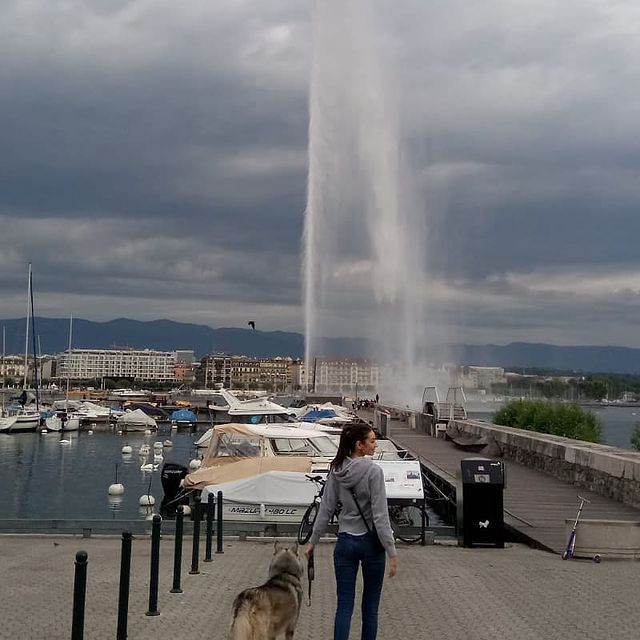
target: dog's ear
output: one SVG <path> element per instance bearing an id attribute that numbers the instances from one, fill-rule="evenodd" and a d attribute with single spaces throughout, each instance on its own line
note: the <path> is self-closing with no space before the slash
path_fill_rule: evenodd
<path id="1" fill-rule="evenodd" d="M 292 550 L 295 555 L 298 555 L 299 545 L 297 541 L 296 541 L 292 548 Z"/>
<path id="2" fill-rule="evenodd" d="M 281 549 L 279 540 L 276 539 L 274 543 L 274 554 L 278 552 Z"/>

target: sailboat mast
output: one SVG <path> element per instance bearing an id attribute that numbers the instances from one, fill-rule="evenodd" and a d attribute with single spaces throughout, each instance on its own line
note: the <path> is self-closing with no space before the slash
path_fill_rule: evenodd
<path id="1" fill-rule="evenodd" d="M 26 318 L 25 341 L 24 364 L 24 372 L 23 389 L 27 390 L 28 374 L 28 361 L 29 327 L 31 281 L 31 270 L 32 266 L 30 262 L 28 265 L 28 283 L 26 305 Z"/>
<path id="2" fill-rule="evenodd" d="M 69 341 L 66 362 L 66 386 L 65 405 L 65 409 L 68 417 L 68 406 L 70 383 L 70 362 L 71 356 L 72 334 L 72 322 L 73 318 L 71 314 L 69 325 Z"/>
<path id="3" fill-rule="evenodd" d="M 34 369 L 34 387 L 36 399 L 36 408 L 39 412 L 39 390 L 38 367 L 38 361 L 36 343 L 37 337 L 35 331 L 35 321 L 33 297 L 32 273 L 30 269 L 30 295 L 31 313 L 32 335 L 33 347 Z"/>
<path id="4" fill-rule="evenodd" d="M 2 396 L 1 411 L 0 415 L 4 415 L 4 392 L 6 385 L 5 355 L 6 347 L 6 342 L 5 327 L 3 324 L 2 329 Z"/>

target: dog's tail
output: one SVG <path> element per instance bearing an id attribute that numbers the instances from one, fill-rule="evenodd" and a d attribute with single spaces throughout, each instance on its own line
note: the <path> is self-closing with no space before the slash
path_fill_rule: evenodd
<path id="1" fill-rule="evenodd" d="M 237 608 L 233 619 L 231 625 L 228 636 L 228 640 L 261 640 L 267 636 L 263 633 L 262 624 L 257 619 L 255 607 L 250 605 L 245 604 Z"/>

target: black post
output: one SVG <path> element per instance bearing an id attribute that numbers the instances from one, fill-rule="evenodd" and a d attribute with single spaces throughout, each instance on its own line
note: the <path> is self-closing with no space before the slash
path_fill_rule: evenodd
<path id="1" fill-rule="evenodd" d="M 127 636 L 128 613 L 130 582 L 131 554 L 132 542 L 132 536 L 131 532 L 124 531 L 122 535 L 121 560 L 118 608 L 118 614 L 117 633 L 116 640 L 126 640 Z"/>
<path id="2" fill-rule="evenodd" d="M 199 495 L 194 498 L 194 519 L 193 534 L 192 557 L 191 569 L 189 573 L 192 575 L 199 574 L 199 545 L 200 531 L 201 509 L 201 499 Z"/>
<path id="3" fill-rule="evenodd" d="M 173 585 L 170 591 L 172 593 L 182 593 L 181 584 L 181 574 L 182 552 L 183 538 L 184 516 L 184 508 L 181 504 L 177 509 L 175 532 L 174 568 L 173 575 Z"/>
<path id="4" fill-rule="evenodd" d="M 212 562 L 212 546 L 213 530 L 214 508 L 214 501 L 215 497 L 213 493 L 209 493 L 208 496 L 207 506 L 206 531 L 206 549 L 204 561 L 207 562 Z"/>
<path id="5" fill-rule="evenodd" d="M 156 616 L 160 614 L 157 607 L 158 605 L 159 566 L 160 543 L 161 521 L 161 516 L 157 514 L 153 516 L 151 550 L 150 580 L 149 599 L 149 608 L 145 615 L 149 616 Z"/>
<path id="6" fill-rule="evenodd" d="M 222 491 L 217 491 L 217 522 L 216 520 L 217 527 L 217 545 L 216 554 L 223 554 L 223 495 Z"/>
<path id="7" fill-rule="evenodd" d="M 86 592 L 87 572 L 88 555 L 86 551 L 77 551 L 75 558 L 74 592 L 73 603 L 73 611 L 71 640 L 83 640 L 84 634 L 84 620 Z"/>

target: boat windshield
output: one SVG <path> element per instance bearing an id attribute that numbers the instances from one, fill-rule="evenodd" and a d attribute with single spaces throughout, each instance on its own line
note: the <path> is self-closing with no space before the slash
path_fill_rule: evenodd
<path id="1" fill-rule="evenodd" d="M 335 457 L 338 448 L 336 443 L 332 439 L 327 436 L 322 436 L 318 437 L 310 438 L 310 444 L 315 448 L 319 455 L 326 457 Z"/>
<path id="2" fill-rule="evenodd" d="M 271 438 L 270 440 L 273 450 L 276 455 L 313 455 L 316 453 L 309 439 L 303 438 Z"/>
<path id="3" fill-rule="evenodd" d="M 329 437 L 323 436 L 318 437 L 306 438 L 289 438 L 285 437 L 279 438 L 270 438 L 270 442 L 273 450 L 276 455 L 306 455 L 310 456 L 335 457 L 337 450 L 337 446 Z"/>

